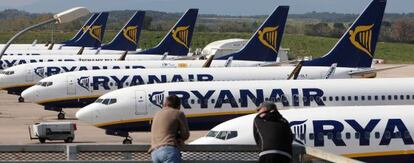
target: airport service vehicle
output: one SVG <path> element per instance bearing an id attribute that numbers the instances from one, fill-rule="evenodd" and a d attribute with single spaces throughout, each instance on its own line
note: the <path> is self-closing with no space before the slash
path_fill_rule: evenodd
<path id="1" fill-rule="evenodd" d="M 56 140 L 64 140 L 66 144 L 67 143 L 72 143 L 75 137 L 75 130 L 77 130 L 77 127 L 75 123 L 71 122 L 43 122 L 41 123 L 37 123 L 33 125 L 32 124 L 32 128 L 29 127 L 29 131 L 30 139 L 37 139 L 41 142 L 39 143 L 45 143 L 47 139 L 51 141 Z M 34 137 L 32 137 L 32 136 L 32 131 L 34 135 Z"/>
<path id="2" fill-rule="evenodd" d="M 323 107 L 303 109 L 296 109 L 280 110 L 280 112 L 290 123 L 292 132 L 294 135 L 294 143 L 310 146 L 326 151 L 360 160 L 366 162 L 413 162 L 412 151 L 414 145 L 413 136 L 414 120 L 412 119 L 414 106 L 410 105 L 405 106 L 399 105 L 394 106 L 357 106 L 335 107 Z M 224 122 L 211 129 L 206 136 L 200 138 L 190 143 L 199 145 L 214 144 L 256 145 L 253 134 L 253 120 L 257 114 L 251 114 Z"/>
<path id="3" fill-rule="evenodd" d="M 228 54 L 233 56 L 225 60 L 217 57 L 210 65 L 210 67 L 238 67 L 265 66 L 269 64 L 274 64 L 277 57 L 277 52 L 280 46 L 280 42 L 287 16 L 288 10 L 288 6 L 280 6 L 274 10 L 274 11 L 253 36 L 245 47 L 236 53 Z M 105 69 L 116 66 L 117 64 L 121 65 L 118 67 L 124 67 L 123 61 L 116 62 L 66 62 L 56 63 L 50 62 L 46 64 L 39 63 L 35 64 L 26 64 L 15 66 L 3 71 L 0 75 L 0 89 L 4 89 L 13 94 L 20 94 L 25 89 L 33 85 L 42 78 L 52 75 L 64 72 L 87 70 Z M 132 64 L 144 68 L 163 68 L 186 67 L 202 67 L 206 61 L 198 60 L 182 60 L 170 61 L 160 60 L 158 61 L 144 61 L 131 62 L 125 65 Z M 273 27 L 275 26 L 279 27 L 270 35 L 276 36 L 275 33 L 278 33 L 278 37 L 273 37 L 277 41 L 272 41 L 278 44 L 272 44 L 271 48 L 265 44 L 260 43 L 260 38 L 266 38 L 261 31 L 269 27 Z M 261 53 L 257 53 L 253 50 L 259 50 Z M 178 47 L 175 51 L 179 51 Z M 132 55 L 133 58 L 136 55 Z"/>
<path id="4" fill-rule="evenodd" d="M 126 56 L 125 60 L 152 60 L 169 59 L 173 59 L 182 58 L 183 56 L 187 56 L 192 37 L 194 26 L 198 12 L 198 9 L 189 9 L 180 19 L 175 25 L 167 34 L 164 38 L 156 47 L 139 52 L 133 53 L 138 55 L 130 55 Z M 0 70 L 10 67 L 22 64 L 40 62 L 49 62 L 72 61 L 114 61 L 119 59 L 123 55 L 105 54 L 101 54 L 99 55 L 31 55 L 30 57 L 18 55 L 8 56 L 3 56 L 0 62 Z M 100 41 L 99 37 L 93 37 L 91 34 L 90 37 L 83 37 L 98 40 L 100 46 Z M 124 38 L 132 42 L 134 42 L 127 38 L 130 38 L 125 36 Z M 116 45 L 123 45 L 121 42 Z M 80 40 L 77 42 L 85 42 Z"/>
<path id="5" fill-rule="evenodd" d="M 359 105 L 363 106 L 374 105 L 414 105 L 414 88 L 412 85 L 414 78 L 405 78 L 385 79 L 341 79 L 319 80 L 271 80 L 249 81 L 222 81 L 200 82 L 184 82 L 157 84 L 142 85 L 125 88 L 113 91 L 98 98 L 95 102 L 81 109 L 77 114 L 78 119 L 82 120 L 109 131 L 108 134 L 115 133 L 125 136 L 128 132 L 139 131 L 144 131 L 148 130 L 152 116 L 161 108 L 164 98 L 170 95 L 176 95 L 181 98 L 182 103 L 181 108 L 186 114 L 190 123 L 190 128 L 194 130 L 203 130 L 214 127 L 206 124 L 215 125 L 226 120 L 245 114 L 251 113 L 264 101 L 273 101 L 280 108 L 290 108 L 324 106 L 352 106 Z"/>

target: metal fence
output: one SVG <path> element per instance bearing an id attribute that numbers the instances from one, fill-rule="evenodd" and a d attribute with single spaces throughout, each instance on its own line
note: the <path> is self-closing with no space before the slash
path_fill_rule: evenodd
<path id="1" fill-rule="evenodd" d="M 0 145 L 0 162 L 69 162 L 89 162 L 93 163 L 100 162 L 150 162 L 151 158 L 147 151 L 149 147 L 148 145 L 114 145 L 96 144 L 94 145 Z M 253 162 L 257 162 L 258 158 L 258 150 L 256 146 L 246 145 L 187 145 L 182 148 L 182 154 L 183 162 L 213 163 Z M 359 162 L 354 160 L 308 147 L 294 145 L 294 162 L 300 162 L 309 161 L 309 158 L 322 160 L 333 162 Z M 303 158 L 308 158 L 307 161 Z"/>

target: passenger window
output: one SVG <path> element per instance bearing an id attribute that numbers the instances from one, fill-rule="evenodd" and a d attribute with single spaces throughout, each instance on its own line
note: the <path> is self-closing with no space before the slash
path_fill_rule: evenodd
<path id="1" fill-rule="evenodd" d="M 330 132 L 328 133 L 327 134 L 328 139 L 332 139 L 333 137 L 333 133 Z"/>
<path id="2" fill-rule="evenodd" d="M 312 133 L 309 134 L 309 139 L 312 140 L 314 139 L 314 134 Z"/>
<path id="3" fill-rule="evenodd" d="M 371 96 L 367 96 L 367 100 L 371 101 L 369 100 L 371 100 Z"/>
<path id="4" fill-rule="evenodd" d="M 392 96 L 390 95 L 388 95 L 388 100 L 392 100 Z"/>
<path id="5" fill-rule="evenodd" d="M 364 135 L 363 135 L 365 139 L 370 139 L 370 132 L 364 132 Z"/>
<path id="6" fill-rule="evenodd" d="M 355 133 L 355 138 L 358 139 L 360 138 L 360 133 L 358 132 Z"/>
<path id="7" fill-rule="evenodd" d="M 339 101 L 339 97 L 337 96 L 335 96 L 335 101 Z"/>
<path id="8" fill-rule="evenodd" d="M 406 99 L 409 100 L 410 100 L 410 95 L 406 95 Z"/>
<path id="9" fill-rule="evenodd" d="M 374 98 L 377 102 L 378 99 L 378 96 L 374 96 Z"/>
<path id="10" fill-rule="evenodd" d="M 380 133 L 379 132 L 375 132 L 375 138 L 378 139 L 380 138 Z"/>
<path id="11" fill-rule="evenodd" d="M 191 99 L 190 103 L 193 104 L 195 103 L 195 100 L 193 99 Z"/>
<path id="12" fill-rule="evenodd" d="M 382 95 L 381 98 L 383 100 L 385 100 L 386 99 L 384 95 Z"/>
<path id="13" fill-rule="evenodd" d="M 215 104 L 213 103 L 215 103 L 215 99 L 211 99 L 211 103 Z"/>
<path id="14" fill-rule="evenodd" d="M 351 137 L 351 135 L 348 131 L 345 135 L 346 139 L 350 139 Z"/>
<path id="15" fill-rule="evenodd" d="M 337 140 L 341 140 L 342 138 L 342 134 L 339 132 L 336 133 L 336 138 Z"/>
<path id="16" fill-rule="evenodd" d="M 404 100 L 404 95 L 400 95 L 400 100 Z"/>
<path id="17" fill-rule="evenodd" d="M 327 101 L 326 96 L 324 96 L 322 97 L 323 101 L 326 101 L 326 99 Z"/>
<path id="18" fill-rule="evenodd" d="M 396 95 L 394 95 L 394 100 L 398 100 L 398 96 Z"/>
<path id="19" fill-rule="evenodd" d="M 341 99 L 343 101 L 345 101 L 345 96 L 342 96 Z"/>
<path id="20" fill-rule="evenodd" d="M 395 138 L 401 138 L 401 132 L 396 132 L 395 134 Z"/>
<path id="21" fill-rule="evenodd" d="M 358 96 L 354 96 L 354 100 L 357 101 L 358 101 Z"/>
<path id="22" fill-rule="evenodd" d="M 348 96 L 348 101 L 352 101 L 352 97 L 350 96 Z"/>
<path id="23" fill-rule="evenodd" d="M 365 96 L 361 96 L 361 100 L 364 101 L 365 100 Z"/>
<path id="24" fill-rule="evenodd" d="M 384 133 L 384 137 L 387 139 L 390 139 L 391 137 L 391 133 L 389 131 L 385 131 Z"/>
<path id="25" fill-rule="evenodd" d="M 329 101 L 333 101 L 333 97 L 331 96 L 329 96 Z"/>
<path id="26" fill-rule="evenodd" d="M 410 131 L 405 131 L 404 134 L 404 138 L 411 139 L 412 138 L 409 132 Z"/>

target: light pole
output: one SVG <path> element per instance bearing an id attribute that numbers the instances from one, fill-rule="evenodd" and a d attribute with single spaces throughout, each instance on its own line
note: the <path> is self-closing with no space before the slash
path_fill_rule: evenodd
<path id="1" fill-rule="evenodd" d="M 76 7 L 71 9 L 70 9 L 54 15 L 53 18 L 42 22 L 31 26 L 26 28 L 19 32 L 10 39 L 3 48 L 0 54 L 0 59 L 1 59 L 3 55 L 12 42 L 17 38 L 26 32 L 32 29 L 36 28 L 40 26 L 54 22 L 57 24 L 66 23 L 70 22 L 81 17 L 85 16 L 90 13 L 89 10 L 84 7 Z"/>

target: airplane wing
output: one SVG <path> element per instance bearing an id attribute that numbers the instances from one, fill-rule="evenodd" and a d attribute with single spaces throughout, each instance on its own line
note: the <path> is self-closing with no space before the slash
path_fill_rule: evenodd
<path id="1" fill-rule="evenodd" d="M 203 65 L 203 66 L 201 67 L 206 68 L 210 67 L 212 62 L 214 58 L 214 55 L 211 55 L 206 61 Z"/>
<path id="2" fill-rule="evenodd" d="M 295 80 L 298 78 L 300 72 L 303 65 L 303 61 L 301 61 L 301 63 L 300 61 L 291 73 L 287 79 L 288 80 L 292 80 L 290 79 Z"/>
<path id="3" fill-rule="evenodd" d="M 382 71 L 391 70 L 389 69 L 394 69 L 404 67 L 407 65 L 398 65 L 400 66 L 395 66 L 383 68 L 371 68 L 358 70 L 349 72 L 349 75 L 363 75 L 375 73 Z"/>

